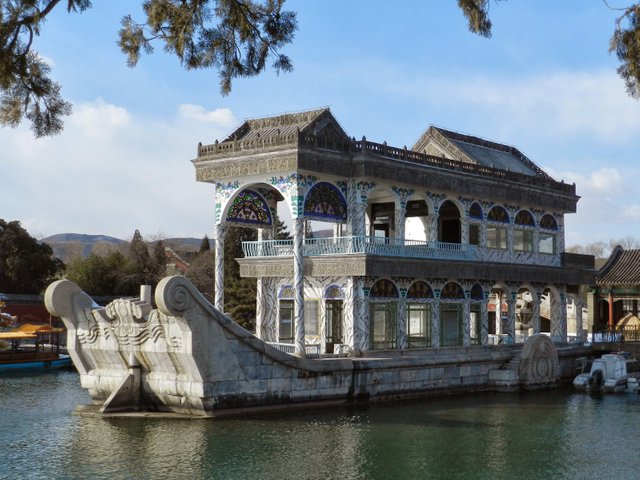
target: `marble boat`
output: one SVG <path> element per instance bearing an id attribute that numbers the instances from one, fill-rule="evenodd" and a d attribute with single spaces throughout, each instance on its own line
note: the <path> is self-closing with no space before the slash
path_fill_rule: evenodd
<path id="1" fill-rule="evenodd" d="M 94 414 L 120 414 L 124 412 L 166 412 L 194 416 L 236 415 L 257 410 L 268 410 L 320 404 L 333 405 L 362 400 L 375 400 L 448 393 L 499 389 L 499 377 L 491 373 L 507 372 L 512 386 L 529 389 L 554 387 L 560 380 L 559 354 L 552 342 L 544 335 L 532 336 L 523 347 L 516 350 L 511 346 L 431 349 L 400 355 L 396 352 L 377 352 L 368 356 L 344 358 L 332 356 L 300 357 L 282 352 L 248 332 L 212 306 L 185 277 L 175 276 L 161 280 L 155 291 L 156 308 L 152 307 L 149 294 L 143 294 L 141 299 L 119 299 L 101 308 L 73 282 L 61 280 L 50 285 L 45 294 L 45 304 L 51 313 L 62 318 L 67 329 L 67 348 L 80 375 L 81 386 L 88 390 L 95 407 Z M 504 365 L 513 365 L 517 367 L 506 372 Z"/>

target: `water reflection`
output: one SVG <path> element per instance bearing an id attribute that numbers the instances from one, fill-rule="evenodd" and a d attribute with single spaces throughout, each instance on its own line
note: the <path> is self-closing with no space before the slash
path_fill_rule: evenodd
<path id="1" fill-rule="evenodd" d="M 0 478 L 66 478 L 155 479 L 174 478 L 255 479 L 542 479 L 636 478 L 635 445 L 632 440 L 640 427 L 640 396 L 588 396 L 565 390 L 520 394 L 478 394 L 354 408 L 308 411 L 219 421 L 185 420 L 165 420 L 138 418 L 101 419 L 70 416 L 70 412 L 77 403 L 87 403 L 88 397 L 79 387 L 74 374 L 55 374 L 28 377 L 0 378 L 0 429 L 3 433 Z"/>

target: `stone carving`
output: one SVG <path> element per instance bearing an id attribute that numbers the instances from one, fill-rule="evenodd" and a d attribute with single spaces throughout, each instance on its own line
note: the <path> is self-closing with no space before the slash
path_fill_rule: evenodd
<path id="1" fill-rule="evenodd" d="M 549 338 L 543 335 L 533 335 L 528 338 L 523 347 L 518 371 L 520 379 L 520 383 L 524 388 L 531 389 L 546 388 L 557 385 L 560 379 L 560 368 L 558 356 L 556 348 Z"/>

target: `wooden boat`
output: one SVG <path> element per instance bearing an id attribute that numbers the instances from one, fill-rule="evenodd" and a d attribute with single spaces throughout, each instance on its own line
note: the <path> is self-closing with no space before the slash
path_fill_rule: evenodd
<path id="1" fill-rule="evenodd" d="M 19 327 L 6 331 L 0 331 L 0 345 L 4 346 L 4 349 L 0 348 L 0 373 L 24 370 L 43 369 L 50 369 L 70 367 L 72 362 L 69 356 L 61 353 L 59 335 L 65 331 L 61 328 L 56 328 L 46 325 L 25 324 Z"/>

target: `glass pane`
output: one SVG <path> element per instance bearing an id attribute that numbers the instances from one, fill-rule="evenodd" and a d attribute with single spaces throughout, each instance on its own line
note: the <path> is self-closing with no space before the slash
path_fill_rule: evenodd
<path id="1" fill-rule="evenodd" d="M 279 341 L 281 342 L 288 343 L 293 341 L 293 301 L 287 300 L 281 300 L 279 307 Z"/>
<path id="2" fill-rule="evenodd" d="M 539 252 L 546 254 L 555 254 L 555 236 L 552 234 L 540 233 L 539 242 Z"/>
<path id="3" fill-rule="evenodd" d="M 430 346 L 430 304 L 409 304 L 407 310 L 408 314 L 407 323 L 407 335 L 409 348 L 424 347 Z"/>
<path id="4" fill-rule="evenodd" d="M 471 224 L 469 227 L 469 244 L 474 245 L 479 245 L 479 225 L 475 224 Z"/>
<path id="5" fill-rule="evenodd" d="M 305 335 L 314 336 L 319 336 L 318 307 L 318 302 L 314 300 L 308 300 L 304 302 L 304 315 Z"/>

